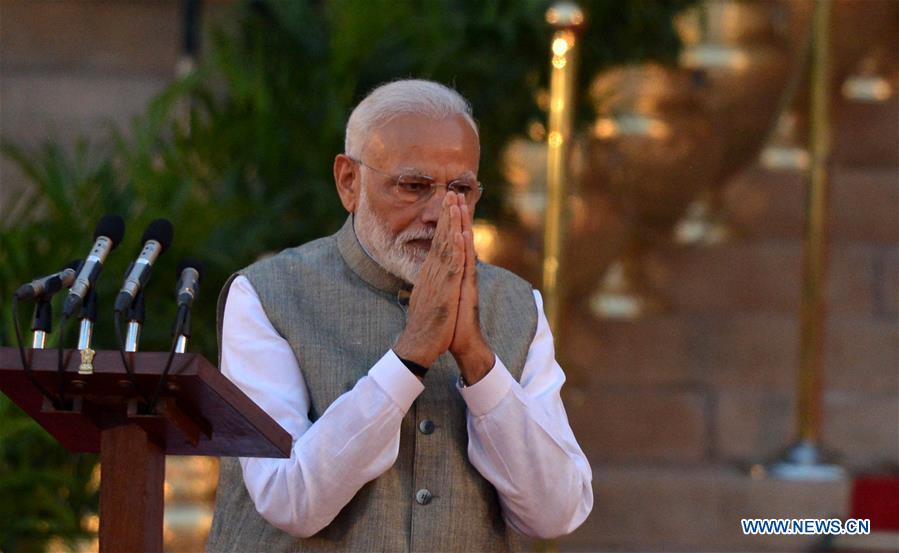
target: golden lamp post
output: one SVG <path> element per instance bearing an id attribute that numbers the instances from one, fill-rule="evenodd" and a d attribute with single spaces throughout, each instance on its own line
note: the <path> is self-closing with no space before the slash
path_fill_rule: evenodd
<path id="1" fill-rule="evenodd" d="M 830 0 L 815 2 L 813 17 L 813 37 L 810 82 L 810 165 L 808 171 L 802 268 L 802 292 L 800 326 L 800 345 L 797 414 L 798 437 L 796 442 L 788 448 L 782 458 L 768 467 L 768 473 L 779 478 L 808 480 L 839 479 L 845 477 L 844 468 L 830 463 L 820 444 L 820 437 L 823 385 L 823 350 L 826 318 L 825 285 L 828 240 L 827 217 L 829 182 L 828 167 L 832 143 L 829 112 L 830 72 L 829 46 L 832 4 Z"/>
<path id="2" fill-rule="evenodd" d="M 544 225 L 543 282 L 544 308 L 549 326 L 558 332 L 564 295 L 560 277 L 563 249 L 568 219 L 568 162 L 572 139 L 574 104 L 576 86 L 577 42 L 577 30 L 583 25 L 585 18 L 582 10 L 573 2 L 557 2 L 546 11 L 546 21 L 555 29 L 551 42 L 551 63 L 550 96 L 547 141 L 547 187 Z M 553 540 L 536 540 L 535 550 L 539 552 L 556 551 L 556 546 Z"/>
<path id="3" fill-rule="evenodd" d="M 542 275 L 545 311 L 550 328 L 558 329 L 563 297 L 560 274 L 567 221 L 567 206 L 568 162 L 572 139 L 572 124 L 576 84 L 577 42 L 577 31 L 584 23 L 584 13 L 576 4 L 569 2 L 559 2 L 550 7 L 546 14 L 546 21 L 555 28 L 551 43 L 551 70 L 549 115 L 547 139 L 547 189 L 544 228 L 544 247 Z"/>

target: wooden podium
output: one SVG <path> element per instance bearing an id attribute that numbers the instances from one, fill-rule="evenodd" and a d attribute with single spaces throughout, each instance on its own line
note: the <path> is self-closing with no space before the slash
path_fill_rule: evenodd
<path id="1" fill-rule="evenodd" d="M 176 354 L 154 416 L 139 413 L 136 391 L 124 368 L 119 351 L 98 351 L 94 357 L 92 374 L 79 374 L 80 354 L 77 350 L 64 350 L 64 362 L 67 397 L 74 399 L 72 411 L 56 411 L 27 378 L 17 348 L 0 348 L 0 389 L 72 453 L 100 453 L 101 470 L 99 543 L 101 552 L 161 552 L 163 544 L 163 492 L 166 455 L 242 456 L 280 458 L 289 457 L 292 443 L 290 435 L 200 354 Z M 149 395 L 154 391 L 168 356 L 167 352 L 127 353 L 141 390 Z M 57 350 L 26 350 L 34 375 L 48 390 L 55 392 L 59 387 Z"/>

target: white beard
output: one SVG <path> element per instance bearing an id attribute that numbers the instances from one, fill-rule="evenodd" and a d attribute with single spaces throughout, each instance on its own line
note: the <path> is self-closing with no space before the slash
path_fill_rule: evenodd
<path id="1" fill-rule="evenodd" d="M 381 267 L 410 284 L 414 284 L 419 271 L 427 255 L 427 251 L 409 244 L 409 241 L 419 239 L 433 239 L 435 229 L 429 228 L 424 228 L 412 230 L 406 230 L 394 236 L 386 224 L 373 214 L 368 204 L 366 189 L 363 185 L 360 194 L 360 198 L 358 207 L 354 215 L 354 228 L 357 237 L 368 253 Z"/>

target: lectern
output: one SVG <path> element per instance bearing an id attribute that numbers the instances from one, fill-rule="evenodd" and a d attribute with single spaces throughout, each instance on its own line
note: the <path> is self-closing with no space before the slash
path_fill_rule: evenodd
<path id="1" fill-rule="evenodd" d="M 97 351 L 91 374 L 79 374 L 81 356 L 78 350 L 65 350 L 63 359 L 65 388 L 73 405 L 69 411 L 56 410 L 27 377 L 17 348 L 0 348 L 0 389 L 72 453 L 100 453 L 101 474 L 99 539 L 101 552 L 162 552 L 163 492 L 166 455 L 195 455 L 288 458 L 293 440 L 289 434 L 200 354 L 176 354 L 154 415 L 144 414 L 135 385 L 127 375 L 119 351 Z M 126 353 L 135 372 L 137 387 L 149 394 L 154 391 L 165 366 L 168 352 Z M 45 388 L 56 391 L 59 386 L 58 351 L 27 349 L 26 355 L 35 377 Z"/>

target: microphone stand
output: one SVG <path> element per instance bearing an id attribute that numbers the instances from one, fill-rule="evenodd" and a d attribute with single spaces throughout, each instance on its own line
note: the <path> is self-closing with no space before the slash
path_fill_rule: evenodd
<path id="1" fill-rule="evenodd" d="M 187 344 L 191 334 L 191 311 L 187 310 L 182 324 L 180 333 L 177 337 L 175 351 L 177 353 L 186 353 Z M 177 327 L 174 332 L 178 332 Z"/>
<path id="2" fill-rule="evenodd" d="M 46 340 L 47 336 L 52 330 L 52 306 L 48 298 L 42 298 L 35 305 L 31 329 L 33 332 L 32 349 L 44 349 L 46 345 Z"/>
<path id="3" fill-rule="evenodd" d="M 18 313 L 18 295 L 14 294 L 11 301 L 13 326 L 16 338 L 16 342 L 25 376 L 40 393 L 47 400 L 57 409 L 61 408 L 63 401 L 61 396 L 54 396 L 48 389 L 43 386 L 33 373 L 30 361 L 27 356 L 25 350 Z M 37 323 L 41 323 L 42 313 L 36 310 L 37 319 Z M 45 333 L 50 329 L 49 324 L 46 326 L 47 330 L 39 330 Z M 49 308 L 47 312 L 49 317 Z"/>
<path id="4" fill-rule="evenodd" d="M 190 335 L 190 306 L 186 305 L 179 305 L 174 328 L 172 333 L 174 338 L 163 370 L 157 383 L 154 394 L 148 402 L 148 412 L 154 414 L 157 402 L 161 395 L 170 370 L 175 353 L 185 353 L 188 339 Z"/>
<path id="5" fill-rule="evenodd" d="M 97 319 L 98 309 L 98 304 L 97 295 L 94 289 L 91 289 L 85 299 L 85 303 L 81 313 L 79 329 L 79 335 L 77 348 L 81 355 L 81 363 L 79 367 L 78 373 L 82 375 L 93 374 L 93 369 L 92 361 L 96 352 L 91 348 L 92 342 L 93 327 Z"/>
<path id="6" fill-rule="evenodd" d="M 145 303 L 143 290 L 140 290 L 136 296 L 134 301 L 127 311 L 128 321 L 125 343 L 125 352 L 137 352 L 141 329 L 145 316 Z"/>

